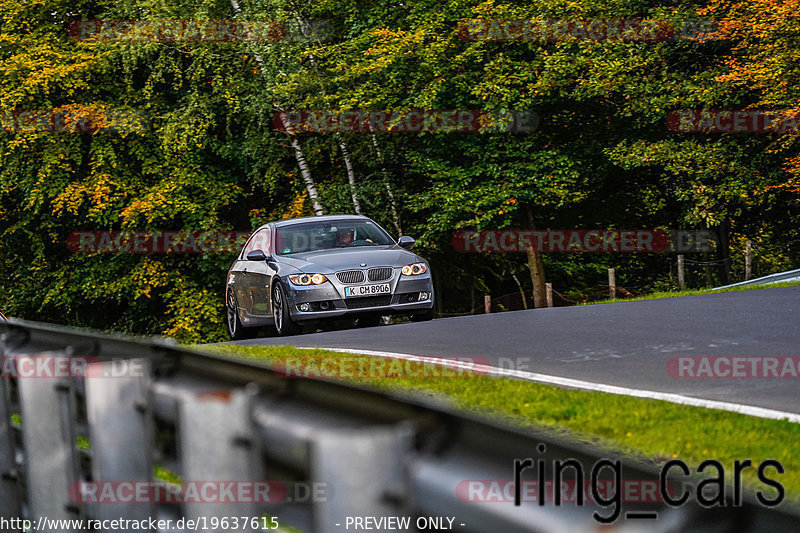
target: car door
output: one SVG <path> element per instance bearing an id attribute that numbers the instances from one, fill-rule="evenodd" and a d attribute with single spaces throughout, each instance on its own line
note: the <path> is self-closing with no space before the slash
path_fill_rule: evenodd
<path id="1" fill-rule="evenodd" d="M 269 291 L 270 283 L 275 271 L 267 261 L 250 261 L 246 259 L 247 253 L 257 250 L 261 250 L 267 255 L 271 255 L 271 227 L 266 227 L 256 232 L 247 243 L 242 255 L 243 263 L 240 278 L 240 290 L 241 295 L 240 305 L 244 307 L 245 312 L 252 323 L 264 323 L 270 316 L 270 295 Z"/>
<path id="2" fill-rule="evenodd" d="M 245 252 L 252 236 L 251 235 L 243 249 L 239 254 L 229 270 L 227 283 L 228 289 L 233 291 L 236 297 L 237 312 L 243 323 L 247 321 L 247 316 L 246 312 L 247 306 L 245 301 L 249 296 L 246 288 L 244 276 L 249 262 L 245 260 Z"/>

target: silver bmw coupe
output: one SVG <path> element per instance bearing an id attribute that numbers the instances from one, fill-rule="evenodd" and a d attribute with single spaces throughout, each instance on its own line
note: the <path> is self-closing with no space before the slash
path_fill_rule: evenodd
<path id="1" fill-rule="evenodd" d="M 358 319 L 358 325 L 377 325 L 383 315 L 406 313 L 414 321 L 430 320 L 433 316 L 434 295 L 430 269 L 426 260 L 409 251 L 415 240 L 405 235 L 396 241 L 377 223 L 365 216 L 337 215 L 282 220 L 263 225 L 252 234 L 228 272 L 226 289 L 227 325 L 231 339 L 254 337 L 259 327 L 272 325 L 281 336 L 300 333 L 304 326 L 326 320 L 346 318 Z"/>

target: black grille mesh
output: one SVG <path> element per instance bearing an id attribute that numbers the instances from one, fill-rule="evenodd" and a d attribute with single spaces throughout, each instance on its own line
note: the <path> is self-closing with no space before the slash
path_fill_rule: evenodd
<path id="1" fill-rule="evenodd" d="M 389 279 L 392 277 L 392 267 L 382 267 L 380 268 L 376 268 L 370 269 L 368 273 L 368 277 L 370 281 L 381 281 Z"/>
<path id="2" fill-rule="evenodd" d="M 360 283 L 364 281 L 365 277 L 363 271 L 357 270 L 351 270 L 347 271 L 337 272 L 336 275 L 340 282 L 349 284 L 356 283 Z"/>
<path id="3" fill-rule="evenodd" d="M 349 299 L 344 300 L 348 309 L 356 309 L 381 306 L 388 306 L 390 303 L 391 296 L 373 296 Z"/>

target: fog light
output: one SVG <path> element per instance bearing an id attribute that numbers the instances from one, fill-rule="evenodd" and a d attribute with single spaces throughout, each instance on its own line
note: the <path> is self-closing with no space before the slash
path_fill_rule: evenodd
<path id="1" fill-rule="evenodd" d="M 303 303 L 299 305 L 299 310 L 305 312 L 306 312 L 310 310 L 310 305 L 307 303 Z"/>
<path id="2" fill-rule="evenodd" d="M 329 303 L 326 301 L 324 301 L 319 304 L 321 310 L 328 310 L 329 308 Z"/>
<path id="3" fill-rule="evenodd" d="M 419 293 L 419 295 L 418 300 L 420 301 L 427 300 L 429 297 L 430 296 L 428 292 L 423 292 L 425 291 Z"/>

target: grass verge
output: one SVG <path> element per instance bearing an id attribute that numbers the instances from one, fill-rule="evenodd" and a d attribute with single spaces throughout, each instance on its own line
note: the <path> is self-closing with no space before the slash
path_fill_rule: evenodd
<path id="1" fill-rule="evenodd" d="M 634 458 L 660 464 L 671 458 L 680 458 L 693 468 L 705 459 L 716 459 L 724 465 L 727 477 L 732 475 L 734 460 L 752 459 L 754 466 L 767 459 L 776 459 L 784 466 L 785 474 L 769 473 L 786 488 L 787 500 L 800 504 L 800 424 L 752 417 L 735 413 L 597 392 L 574 390 L 521 380 L 462 373 L 460 378 L 442 377 L 441 367 L 431 367 L 428 377 L 409 377 L 401 362 L 382 361 L 383 366 L 378 373 L 373 365 L 377 358 L 313 349 L 302 349 L 285 346 L 245 346 L 222 345 L 202 347 L 218 354 L 254 361 L 271 362 L 282 369 L 290 365 L 312 376 L 348 375 L 343 380 L 379 389 L 443 400 L 459 410 L 502 421 L 620 452 Z M 753 468 L 744 471 L 745 486 L 762 490 L 766 487 L 758 482 Z M 771 498 L 776 494 L 768 490 L 764 494 Z"/>
<path id="2" fill-rule="evenodd" d="M 625 302 L 679 297 L 697 295 L 716 294 L 721 293 L 768 289 L 786 287 L 795 287 L 800 286 L 800 282 L 784 282 L 765 285 L 758 285 L 735 287 L 717 290 L 707 289 L 703 289 L 676 291 L 669 291 L 657 292 L 637 297 L 629 298 L 608 299 L 588 302 L 579 304 L 580 305 L 588 305 Z"/>

